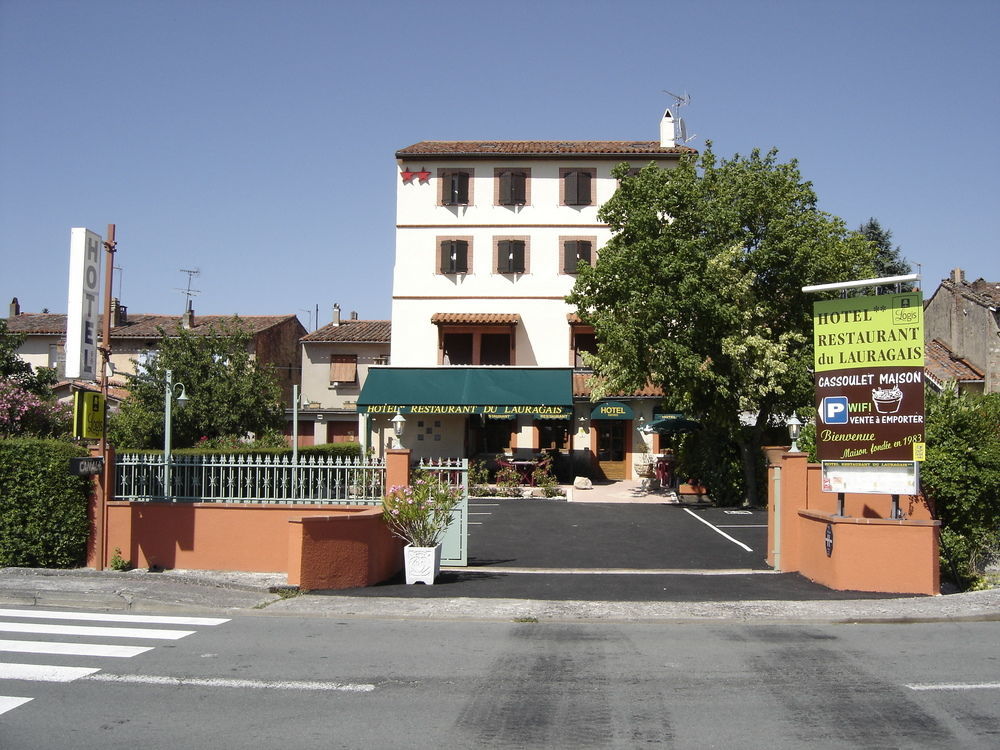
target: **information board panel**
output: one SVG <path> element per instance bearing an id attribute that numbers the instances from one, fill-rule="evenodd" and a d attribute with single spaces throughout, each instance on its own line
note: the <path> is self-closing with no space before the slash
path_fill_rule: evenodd
<path id="1" fill-rule="evenodd" d="M 844 492 L 876 494 L 917 495 L 919 488 L 919 463 L 913 462 L 823 461 L 822 466 L 822 489 L 826 492 Z"/>

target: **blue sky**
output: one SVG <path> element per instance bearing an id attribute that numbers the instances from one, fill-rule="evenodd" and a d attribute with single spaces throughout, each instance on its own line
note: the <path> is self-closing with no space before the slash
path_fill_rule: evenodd
<path id="1" fill-rule="evenodd" d="M 132 312 L 181 313 L 188 269 L 198 269 L 196 313 L 297 314 L 307 327 L 329 323 L 333 303 L 366 319 L 389 318 L 394 255 L 395 150 L 421 140 L 469 139 L 654 140 L 669 91 L 690 93 L 691 103 L 681 111 L 699 149 L 708 137 L 722 157 L 777 146 L 781 160 L 796 158 L 824 209 L 854 227 L 876 216 L 913 265 L 920 264 L 927 295 L 957 265 L 971 278 L 1000 279 L 1000 54 L 1000 2 L 747 0 L 655 1 L 370 2 L 225 0 L 0 0 L 0 304 L 18 296 L 24 312 L 65 312 L 70 227 L 117 225 L 121 273 L 114 288 Z"/>

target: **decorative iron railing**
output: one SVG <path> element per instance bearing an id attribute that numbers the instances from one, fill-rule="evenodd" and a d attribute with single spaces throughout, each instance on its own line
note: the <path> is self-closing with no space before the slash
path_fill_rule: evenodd
<path id="1" fill-rule="evenodd" d="M 352 458 L 325 456 L 300 456 L 297 463 L 288 455 L 246 455 L 240 454 L 172 455 L 170 488 L 165 488 L 165 456 L 145 454 L 119 454 L 116 459 L 116 499 L 141 502 L 204 502 L 227 503 L 363 505 L 379 505 L 385 492 L 385 464 L 382 458 Z"/>
<path id="2" fill-rule="evenodd" d="M 447 458 L 431 459 L 420 458 L 414 467 L 417 469 L 429 473 L 447 484 L 461 488 L 463 497 L 468 497 L 468 459 Z"/>

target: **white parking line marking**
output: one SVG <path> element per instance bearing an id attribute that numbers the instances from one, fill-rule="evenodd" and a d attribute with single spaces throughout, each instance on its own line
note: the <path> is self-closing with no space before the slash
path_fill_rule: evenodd
<path id="1" fill-rule="evenodd" d="M 192 634 L 197 631 L 156 629 L 148 628 L 125 628 L 90 626 L 73 626 L 32 623 L 10 623 L 0 622 L 0 632 L 12 632 L 72 636 L 90 636 L 157 639 L 164 640 L 176 640 Z"/>
<path id="2" fill-rule="evenodd" d="M 126 646 L 99 644 L 39 641 L 17 640 L 0 640 L 0 651 L 5 652 L 49 654 L 127 658 L 132 657 L 153 649 L 153 647 Z"/>
<path id="3" fill-rule="evenodd" d="M 915 691 L 931 691 L 935 690 L 948 691 L 957 691 L 987 689 L 1000 689 L 1000 682 L 990 682 L 988 683 L 960 683 L 916 684 L 907 684 L 906 687 Z"/>
<path id="4" fill-rule="evenodd" d="M 748 546 L 722 531 L 717 527 L 702 518 L 688 508 L 684 508 L 685 511 L 694 518 L 706 525 L 714 531 L 748 552 L 754 551 Z"/>
<path id="5" fill-rule="evenodd" d="M 98 672 L 100 668 L 78 667 L 9 663 L 0 663 L 0 679 L 52 682 L 70 682 Z"/>
<path id="6" fill-rule="evenodd" d="M 88 680 L 105 682 L 182 687 L 186 686 L 292 690 L 363 692 L 372 692 L 376 685 L 368 683 L 346 683 L 315 681 L 283 681 L 213 678 L 177 677 L 149 675 L 120 675 L 102 673 L 89 676 Z"/>
<path id="7" fill-rule="evenodd" d="M 4 696 L 0 696 L 0 714 L 2 714 L 28 702 L 34 699 L 31 698 Z"/>
<path id="8" fill-rule="evenodd" d="M 230 619 L 175 616 L 126 615 L 122 614 L 77 612 L 42 610 L 26 610 L 0 609 L 0 617 L 10 617 L 34 619 L 48 619 L 90 621 L 113 622 L 140 624 L 154 624 L 197 625 L 213 626 L 229 622 Z"/>

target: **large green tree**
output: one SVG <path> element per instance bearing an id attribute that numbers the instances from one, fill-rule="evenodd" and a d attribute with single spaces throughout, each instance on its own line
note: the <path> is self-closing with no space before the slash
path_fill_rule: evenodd
<path id="1" fill-rule="evenodd" d="M 776 151 L 718 159 L 709 144 L 700 156 L 685 157 L 676 168 L 663 170 L 652 164 L 633 176 L 625 164 L 614 169 L 621 186 L 598 214 L 614 232 L 593 267 L 582 266 L 569 300 L 595 329 L 599 349 L 592 363 L 596 375 L 595 396 L 638 389 L 651 382 L 664 388 L 670 406 L 689 411 L 707 422 L 715 434 L 739 447 L 745 502 L 758 504 L 761 439 L 774 420 L 812 402 L 812 303 L 817 296 L 802 293 L 804 285 L 864 278 L 872 272 L 872 246 L 858 234 L 847 231 L 842 221 L 819 210 L 812 186 L 801 178 L 796 161 L 779 163 Z"/>
<path id="2" fill-rule="evenodd" d="M 164 442 L 163 431 L 166 371 L 171 370 L 174 383 L 183 383 L 188 400 L 183 408 L 172 409 L 172 443 L 174 448 L 194 446 L 199 440 L 264 433 L 281 428 L 283 417 L 280 388 L 273 371 L 256 360 L 249 351 L 252 336 L 239 318 L 235 316 L 231 322 L 215 327 L 207 334 L 194 333 L 181 327 L 168 331 L 161 330 L 162 339 L 157 355 L 141 367 L 138 375 L 129 377 L 130 396 L 123 402 L 119 413 L 113 416 L 109 430 L 110 439 L 119 448 L 161 448 Z"/>
<path id="3" fill-rule="evenodd" d="M 873 245 L 875 251 L 874 262 L 874 275 L 879 278 L 906 275 L 912 273 L 912 267 L 902 254 L 901 248 L 892 244 L 892 234 L 891 230 L 883 228 L 878 220 L 872 217 L 862 224 L 857 231 Z M 902 291 L 908 291 L 914 288 L 913 284 L 908 283 L 900 286 Z M 878 289 L 883 293 L 890 293 L 895 289 L 883 287 Z"/>

